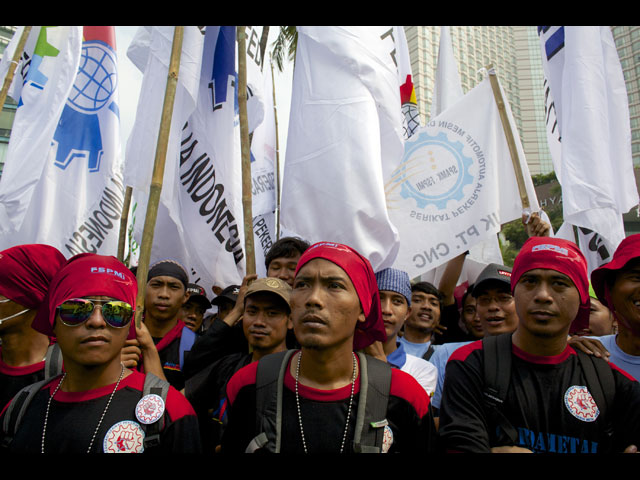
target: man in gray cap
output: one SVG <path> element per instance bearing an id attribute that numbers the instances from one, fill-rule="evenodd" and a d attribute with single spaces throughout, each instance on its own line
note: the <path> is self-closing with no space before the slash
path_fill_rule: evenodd
<path id="1" fill-rule="evenodd" d="M 225 326 L 215 338 L 215 344 L 210 344 L 216 358 L 209 358 L 210 364 L 187 379 L 185 389 L 185 394 L 198 413 L 204 450 L 211 451 L 218 445 L 225 419 L 224 400 L 226 396 L 226 384 L 233 374 L 242 367 L 258 360 L 266 355 L 286 350 L 286 342 L 287 332 L 291 325 L 289 304 L 291 288 L 286 282 L 277 278 L 259 278 L 248 284 L 244 296 L 244 309 L 242 313 L 242 330 L 249 346 L 250 353 L 240 352 L 229 346 L 234 327 L 220 321 Z"/>
<path id="2" fill-rule="evenodd" d="M 516 331 L 518 324 L 518 318 L 513 297 L 511 293 L 511 268 L 506 266 L 492 263 L 486 266 L 477 278 L 472 291 L 472 296 L 477 299 L 476 310 L 486 336 Z M 438 373 L 438 379 L 435 393 L 432 399 L 432 403 L 436 417 L 440 406 L 443 385 L 445 378 L 445 366 L 452 353 L 458 348 L 472 342 L 468 341 L 448 343 L 437 346 L 430 360 L 436 366 Z"/>

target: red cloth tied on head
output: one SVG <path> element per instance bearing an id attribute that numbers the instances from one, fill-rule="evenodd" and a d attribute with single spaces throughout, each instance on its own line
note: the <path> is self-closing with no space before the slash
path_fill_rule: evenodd
<path id="1" fill-rule="evenodd" d="M 305 264 L 314 259 L 319 258 L 325 259 L 334 263 L 344 270 L 350 279 L 355 289 L 365 316 L 365 321 L 357 323 L 354 339 L 353 350 L 359 350 L 368 346 L 377 341 L 386 342 L 386 334 L 382 318 L 380 302 L 376 278 L 370 263 L 368 260 L 351 247 L 341 244 L 330 242 L 318 242 L 309 247 L 299 259 L 296 270 L 296 275 Z"/>
<path id="2" fill-rule="evenodd" d="M 52 279 L 46 299 L 36 316 L 31 327 L 45 335 L 54 336 L 53 329 L 58 306 L 68 299 L 90 296 L 108 296 L 129 303 L 133 308 L 135 313 L 137 290 L 137 279 L 130 270 L 113 256 L 105 256 L 88 253 L 84 253 L 72 257 L 60 271 Z M 131 321 L 129 338 L 135 338 L 135 322 Z"/>
<path id="3" fill-rule="evenodd" d="M 512 293 L 520 278 L 525 272 L 535 269 L 551 269 L 567 275 L 572 281 L 578 290 L 581 302 L 577 316 L 571 323 L 569 333 L 574 333 L 587 328 L 589 324 L 590 305 L 588 271 L 586 259 L 576 244 L 563 239 L 550 237 L 530 237 L 524 244 L 514 261 L 511 280 L 511 287 Z"/>
<path id="4" fill-rule="evenodd" d="M 36 244 L 26 244 L 12 247 L 0 252 L 0 294 L 29 309 L 37 309 L 43 301 L 48 290 L 51 279 L 64 265 L 66 260 L 60 251 L 50 245 Z"/>
<path id="5" fill-rule="evenodd" d="M 640 234 L 635 234 L 624 238 L 618 246 L 612 257 L 611 261 L 594 270 L 591 274 L 591 283 L 594 291 L 597 297 L 603 304 L 609 308 L 619 322 L 629 329 L 633 331 L 635 335 L 640 335 L 640 331 L 635 325 L 625 318 L 618 312 L 616 312 L 612 301 L 610 288 L 616 275 L 632 260 L 640 257 Z"/>

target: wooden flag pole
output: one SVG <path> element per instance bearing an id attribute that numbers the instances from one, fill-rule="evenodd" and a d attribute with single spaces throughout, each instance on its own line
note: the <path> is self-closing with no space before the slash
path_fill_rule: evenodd
<path id="1" fill-rule="evenodd" d="M 245 26 L 237 26 L 238 60 L 238 93 L 241 147 L 242 177 L 242 199 L 244 218 L 245 251 L 246 265 L 246 274 L 254 274 L 256 270 L 255 262 L 252 205 L 251 166 L 250 159 L 250 143 L 248 127 L 247 106 L 246 38 Z"/>
<path id="2" fill-rule="evenodd" d="M 135 321 L 138 329 L 141 325 L 142 315 L 144 308 L 144 293 L 150 260 L 150 256 L 162 187 L 172 115 L 177 85 L 184 30 L 183 26 L 175 26 L 166 88 L 159 131 L 155 158 L 147 208 L 143 230 L 137 273 L 138 292 L 137 296 Z"/>
<path id="3" fill-rule="evenodd" d="M 9 88 L 13 80 L 19 61 L 32 28 L 31 26 L 25 26 L 19 40 L 11 62 L 0 93 L 0 111 L 4 106 Z"/>
<path id="4" fill-rule="evenodd" d="M 127 186 L 125 192 L 124 203 L 121 216 L 117 257 L 121 262 L 124 262 L 124 257 L 125 247 L 127 236 L 127 225 L 129 217 L 129 213 L 131 201 L 132 193 L 132 187 Z"/>
<path id="5" fill-rule="evenodd" d="M 278 123 L 276 101 L 274 72 L 273 63 L 270 61 L 272 80 L 272 90 L 274 109 L 275 135 L 276 149 L 275 167 L 276 189 L 276 213 L 275 217 L 276 233 L 276 240 L 279 240 L 280 236 L 280 187 L 281 189 L 280 179 L 279 144 L 278 131 Z"/>
<path id="6" fill-rule="evenodd" d="M 497 76 L 492 64 L 486 67 L 488 72 L 491 85 L 498 109 L 513 165 L 522 205 L 524 211 L 530 210 L 530 202 L 526 188 L 523 174 L 514 136 L 509 121 L 504 100 L 500 88 Z"/>

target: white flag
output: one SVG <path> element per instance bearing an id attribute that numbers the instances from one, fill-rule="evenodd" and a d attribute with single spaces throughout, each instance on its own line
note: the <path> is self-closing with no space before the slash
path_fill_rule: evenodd
<path id="1" fill-rule="evenodd" d="M 437 66 L 430 113 L 430 118 L 434 118 L 460 100 L 464 95 L 452 44 L 449 26 L 440 26 L 440 35 Z M 503 262 L 497 235 L 491 235 L 469 248 L 469 253 L 465 258 L 463 266 L 457 281 L 457 285 L 473 283 L 484 267 L 490 263 L 502 264 Z M 446 268 L 446 263 L 434 269 L 421 275 L 421 280 L 430 282 L 437 286 Z"/>
<path id="2" fill-rule="evenodd" d="M 213 285 L 224 287 L 230 284 L 239 284 L 244 272 L 243 234 L 236 63 L 236 40 L 235 27 L 209 26 L 204 36 L 196 27 L 186 27 L 179 79 L 183 91 L 182 100 L 177 96 L 163 188 L 151 257 L 152 262 L 164 258 L 174 259 L 186 267 L 192 283 L 197 283 L 211 293 Z M 159 68 L 147 84 L 147 72 L 143 84 L 143 95 L 146 86 L 151 88 L 163 78 L 166 84 L 166 63 L 155 61 Z M 168 58 L 170 43 L 166 42 L 161 51 Z M 151 116 L 139 113 L 142 122 Z M 140 202 L 138 216 L 144 211 Z M 142 107 L 150 103 L 141 99 Z"/>
<path id="3" fill-rule="evenodd" d="M 631 133 L 627 91 L 615 43 L 610 28 L 605 26 L 563 26 L 557 27 L 539 27 L 543 65 L 553 103 L 548 109 L 550 130 L 553 125 L 554 113 L 557 118 L 557 132 L 548 136 L 555 171 L 563 191 L 563 214 L 565 223 L 578 227 L 580 246 L 588 261 L 590 271 L 607 262 L 625 235 L 622 215 L 638 204 L 638 195 L 633 168 L 631 149 Z"/>
<path id="4" fill-rule="evenodd" d="M 454 56 L 450 33 L 448 26 L 441 26 L 438 55 L 438 59 L 431 104 L 430 118 L 434 118 L 458 101 L 464 94 L 462 88 L 456 60 Z"/>
<path id="5" fill-rule="evenodd" d="M 33 87 L 39 84 L 45 88 L 57 77 L 52 65 L 43 66 L 50 60 L 49 56 L 59 51 L 53 59 L 68 57 L 64 63 L 54 68 L 64 70 L 65 81 L 55 88 L 67 91 L 72 63 L 76 65 L 67 95 L 57 118 L 53 117 L 53 102 L 45 106 L 41 125 L 31 117 L 34 125 L 42 128 L 40 140 L 22 136 L 24 117 L 14 123 L 13 134 L 23 142 L 30 138 L 34 140 L 32 155 L 43 155 L 38 158 L 33 157 L 27 165 L 20 158 L 19 177 L 3 176 L 3 181 L 34 179 L 30 203 L 24 212 L 24 220 L 16 233 L 3 236 L 3 243 L 46 243 L 56 247 L 67 256 L 85 252 L 116 255 L 124 195 L 120 138 L 117 58 L 114 27 L 104 26 L 86 26 L 82 27 L 64 27 L 68 51 L 63 51 L 55 41 L 57 27 L 42 27 L 21 95 L 18 110 L 26 108 L 29 100 L 34 100 Z M 45 146 L 44 132 L 48 131 L 47 118 L 55 124 L 44 155 L 37 149 Z M 55 109 L 59 109 L 56 98 Z"/>
<path id="6" fill-rule="evenodd" d="M 18 102 L 0 185 L 0 232 L 3 236 L 2 245 L 11 246 L 24 239 L 22 235 L 18 235 L 33 197 L 45 182 L 44 173 L 51 161 L 49 157 L 55 132 L 77 76 L 82 46 L 82 26 L 59 26 L 55 27 L 34 27 L 21 57 L 22 67 L 17 71 L 9 94 Z M 69 176 L 67 182 L 74 182 Z"/>
<path id="7" fill-rule="evenodd" d="M 392 55 L 395 49 L 392 27 L 298 27 L 298 38 L 282 195 L 281 220 L 283 228 L 311 242 L 325 240 L 348 244 L 368 258 L 375 271 L 392 265 L 399 248 L 399 235 L 388 217 L 383 186 L 384 171 L 392 172 L 402 157 L 403 145 L 402 118 L 397 66 Z"/>
<path id="8" fill-rule="evenodd" d="M 502 224 L 521 217 L 522 208 L 513 165 L 499 113 L 489 79 L 485 79 L 451 107 L 430 121 L 406 143 L 404 156 L 398 168 L 388 180 L 386 186 L 390 217 L 400 232 L 401 249 L 394 266 L 407 272 L 413 278 L 440 265 L 468 250 L 478 243 L 498 233 Z M 538 204 L 517 132 L 508 104 L 505 100 L 517 146 L 531 208 L 537 210 Z"/>

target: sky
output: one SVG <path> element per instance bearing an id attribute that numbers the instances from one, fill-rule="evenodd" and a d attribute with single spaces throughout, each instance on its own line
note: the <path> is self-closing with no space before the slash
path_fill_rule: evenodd
<path id="1" fill-rule="evenodd" d="M 116 46 L 118 54 L 118 71 L 120 79 L 119 89 L 122 151 L 124 156 L 126 150 L 126 143 L 134 123 L 142 78 L 142 74 L 127 57 L 126 52 L 139 26 L 116 26 Z M 286 149 L 286 134 L 288 126 L 288 117 L 291 93 L 292 65 L 289 64 L 281 74 L 277 69 L 274 70 L 275 86 L 275 96 L 278 125 L 278 131 L 281 166 L 284 162 L 284 153 Z M 271 44 L 278 27 L 270 27 L 270 42 Z"/>

